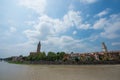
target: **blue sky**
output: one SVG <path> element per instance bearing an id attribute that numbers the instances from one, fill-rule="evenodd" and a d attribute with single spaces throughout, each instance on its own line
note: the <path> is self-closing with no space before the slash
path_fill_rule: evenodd
<path id="1" fill-rule="evenodd" d="M 102 51 L 101 46 L 101 42 L 105 42 L 105 43 L 110 51 L 115 50 L 120 50 L 120 35 L 119 37 L 120 31 L 120 0 L 0 0 L 0 53 L 0 57 L 16 56 L 21 55 L 29 55 L 29 52 L 34 51 L 36 51 L 36 47 L 38 42 L 41 41 L 42 46 L 41 50 L 46 52 L 51 51 L 57 52 L 60 51 L 64 51 L 69 53 L 72 52 L 87 52 Z"/>

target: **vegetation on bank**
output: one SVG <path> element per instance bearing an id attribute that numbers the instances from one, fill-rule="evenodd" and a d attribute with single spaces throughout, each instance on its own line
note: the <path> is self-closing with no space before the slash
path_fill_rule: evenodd
<path id="1" fill-rule="evenodd" d="M 20 55 L 19 57 L 14 57 L 16 56 L 6 58 L 5 60 L 10 61 L 22 61 L 20 62 L 25 61 L 41 61 L 39 60 L 44 61 L 60 61 L 61 60 L 62 61 L 65 54 L 65 52 L 56 52 L 58 53 L 52 52 L 48 52 L 47 56 L 45 52 L 41 52 L 33 55 L 25 56 Z"/>
<path id="2" fill-rule="evenodd" d="M 86 54 L 81 54 L 76 56 L 75 54 L 71 53 L 72 54 L 67 54 L 64 52 L 56 52 L 58 53 L 53 52 L 49 52 L 48 51 L 47 56 L 45 52 L 41 52 L 27 56 L 23 56 L 21 55 L 18 57 L 11 57 L 4 59 L 7 61 L 11 63 L 20 64 L 120 64 L 120 52 L 108 53 L 110 52 L 106 53 L 102 54 L 102 55 L 97 53 L 93 54 L 90 53 Z"/>
<path id="3" fill-rule="evenodd" d="M 9 63 L 20 64 L 26 64 L 28 63 L 24 63 L 20 61 L 6 61 Z"/>
<path id="4" fill-rule="evenodd" d="M 45 52 L 41 52 L 34 55 L 29 55 L 27 58 L 26 56 L 27 60 L 31 61 L 35 61 L 44 60 L 51 61 L 62 60 L 65 54 L 65 52 L 57 52 L 59 53 L 52 52 L 48 52 L 47 56 Z"/>

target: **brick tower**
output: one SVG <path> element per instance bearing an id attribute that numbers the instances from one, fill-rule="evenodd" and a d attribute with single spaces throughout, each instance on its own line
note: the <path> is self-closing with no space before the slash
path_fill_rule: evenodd
<path id="1" fill-rule="evenodd" d="M 37 46 L 37 53 L 39 53 L 41 48 L 41 45 L 40 40 Z"/>

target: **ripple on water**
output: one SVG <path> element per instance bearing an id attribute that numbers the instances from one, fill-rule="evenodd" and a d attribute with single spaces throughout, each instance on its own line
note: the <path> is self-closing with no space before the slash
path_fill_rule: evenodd
<path id="1" fill-rule="evenodd" d="M 119 80 L 120 78 L 120 65 L 23 65 L 11 64 L 3 62 L 0 62 L 0 80 Z"/>

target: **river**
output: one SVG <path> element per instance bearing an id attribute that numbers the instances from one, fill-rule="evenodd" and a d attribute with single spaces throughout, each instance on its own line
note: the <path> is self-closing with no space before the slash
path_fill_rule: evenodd
<path id="1" fill-rule="evenodd" d="M 120 65 L 26 65 L 16 64 L 12 64 L 5 62 L 1 61 L 3 62 L 0 62 L 0 80 L 120 80 Z"/>

